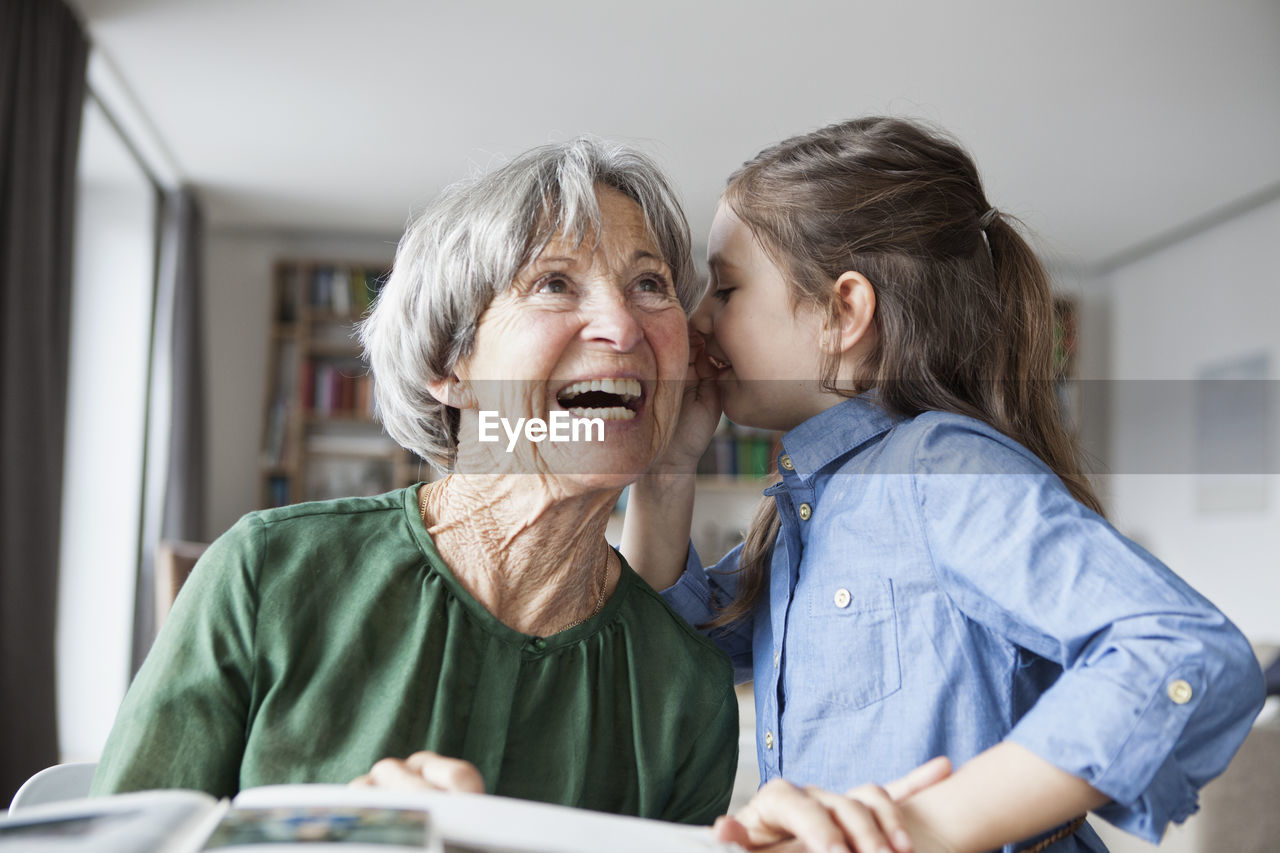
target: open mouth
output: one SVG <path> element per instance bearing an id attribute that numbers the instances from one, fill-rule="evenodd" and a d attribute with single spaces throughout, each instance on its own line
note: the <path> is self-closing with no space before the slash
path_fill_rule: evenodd
<path id="1" fill-rule="evenodd" d="M 637 379 L 625 378 L 621 379 L 594 379 L 575 382 L 558 391 L 555 398 L 561 406 L 577 417 L 610 420 L 629 420 L 635 417 L 643 397 L 643 387 Z"/>

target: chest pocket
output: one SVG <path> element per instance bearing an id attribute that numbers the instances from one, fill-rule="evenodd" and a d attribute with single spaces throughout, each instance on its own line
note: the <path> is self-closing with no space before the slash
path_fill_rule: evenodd
<path id="1" fill-rule="evenodd" d="M 796 667 L 794 674 L 804 680 L 799 687 L 798 704 L 814 703 L 835 709 L 856 710 L 880 701 L 900 689 L 901 681 L 897 621 L 892 580 L 878 577 L 840 577 L 833 573 L 818 580 L 804 590 L 802 605 L 789 621 L 788 668 Z"/>

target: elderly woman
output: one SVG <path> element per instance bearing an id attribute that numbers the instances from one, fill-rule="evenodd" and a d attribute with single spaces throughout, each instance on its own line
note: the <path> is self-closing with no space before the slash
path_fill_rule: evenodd
<path id="1" fill-rule="evenodd" d="M 583 139 L 530 152 L 483 178 L 450 189 L 405 233 L 392 275 L 361 333 L 376 377 L 380 415 L 393 438 L 449 474 L 442 480 L 375 497 L 342 499 L 250 513 L 211 546 L 191 577 L 123 704 L 94 779 L 94 792 L 188 786 L 224 796 L 251 786 L 288 782 L 402 781 L 406 774 L 450 788 L 476 773 L 487 792 L 666 820 L 708 823 L 726 807 L 736 765 L 737 717 L 728 659 L 681 621 L 605 541 L 605 524 L 621 489 L 644 471 L 668 441 L 677 415 L 688 361 L 686 314 L 698 296 L 685 220 L 671 191 L 653 164 L 633 151 Z M 575 441 L 542 441 L 523 430 L 514 442 L 497 423 L 603 421 Z"/>

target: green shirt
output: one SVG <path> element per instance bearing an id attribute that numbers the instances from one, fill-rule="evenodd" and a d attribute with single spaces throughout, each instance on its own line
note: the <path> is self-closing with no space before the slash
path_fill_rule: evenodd
<path id="1" fill-rule="evenodd" d="M 480 770 L 489 793 L 673 821 L 709 823 L 727 807 L 737 761 L 737 708 L 728 658 L 681 620 L 625 563 L 615 592 L 600 613 L 580 625 L 544 639 L 522 634 L 502 624 L 465 590 L 440 558 L 417 513 L 415 487 L 383 495 L 298 505 L 248 514 L 209 548 L 185 585 L 122 705 L 93 780 L 94 794 L 173 786 L 200 789 L 221 797 L 264 784 L 303 782 L 344 783 L 369 770 L 376 760 L 428 750 L 470 761 Z"/>

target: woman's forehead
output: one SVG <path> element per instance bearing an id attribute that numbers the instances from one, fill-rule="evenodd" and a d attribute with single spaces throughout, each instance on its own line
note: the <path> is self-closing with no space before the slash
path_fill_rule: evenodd
<path id="1" fill-rule="evenodd" d="M 597 189 L 598 224 L 589 221 L 580 223 L 563 222 L 536 252 L 530 263 L 565 264 L 588 262 L 598 254 L 631 261 L 652 258 L 662 263 L 666 262 L 640 206 L 624 194 L 609 188 Z"/>

